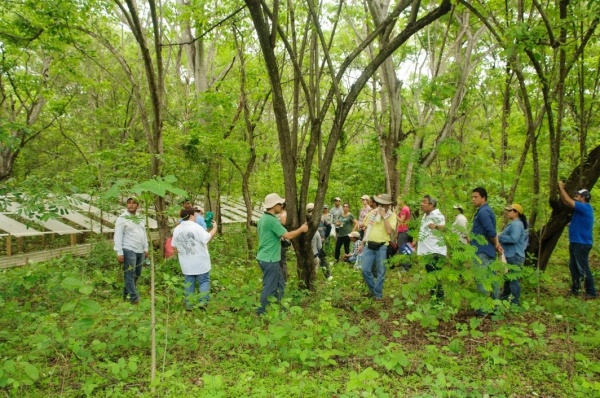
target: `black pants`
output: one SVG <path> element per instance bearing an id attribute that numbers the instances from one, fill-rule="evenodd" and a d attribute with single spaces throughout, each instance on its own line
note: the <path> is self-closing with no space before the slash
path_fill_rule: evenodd
<path id="1" fill-rule="evenodd" d="M 432 273 L 440 270 L 445 260 L 445 256 L 438 254 L 428 254 L 424 256 L 426 263 L 426 269 L 428 273 Z M 438 279 L 435 286 L 431 289 L 430 294 L 430 298 L 441 299 L 444 297 L 444 293 L 443 288 L 441 284 Z"/>
<path id="2" fill-rule="evenodd" d="M 339 261 L 340 255 L 340 253 L 342 245 L 344 246 L 344 250 L 346 254 L 349 254 L 350 250 L 350 238 L 349 236 L 339 237 L 338 235 L 336 242 L 335 250 L 335 254 L 334 256 L 336 261 Z"/>

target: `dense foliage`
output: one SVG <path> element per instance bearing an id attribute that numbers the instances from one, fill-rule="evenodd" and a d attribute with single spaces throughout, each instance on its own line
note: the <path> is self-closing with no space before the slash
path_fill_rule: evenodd
<path id="1" fill-rule="evenodd" d="M 209 245 L 213 260 L 211 301 L 208 311 L 185 312 L 183 302 L 183 280 L 177 262 L 172 259 L 157 266 L 157 323 L 159 370 L 153 395 L 149 379 L 150 334 L 147 268 L 139 284 L 143 299 L 139 307 L 121 301 L 122 277 L 109 242 L 98 241 L 91 255 L 85 258 L 65 257 L 39 265 L 2 271 L 0 310 L 0 390 L 5 396 L 31 397 L 54 396 L 126 396 L 265 397 L 324 396 L 354 397 L 433 396 L 472 397 L 491 396 L 600 397 L 600 358 L 597 351 L 599 322 L 596 316 L 600 302 L 562 298 L 569 285 L 566 266 L 555 267 L 541 279 L 531 270 L 523 274 L 523 308 L 514 310 L 502 305 L 494 317 L 478 318 L 469 313 L 476 299 L 468 265 L 455 242 L 452 259 L 441 278 L 448 298 L 442 305 L 430 302 L 428 292 L 434 282 L 418 263 L 408 272 L 388 270 L 383 303 L 366 298 L 360 272 L 342 264 L 333 266 L 334 280 L 328 282 L 319 274 L 317 293 L 297 290 L 294 270 L 281 308 L 272 304 L 263 318 L 254 314 L 261 286 L 259 266 L 246 260 L 238 229 L 233 227 Z M 559 259 L 566 256 L 565 250 L 560 250 Z"/>

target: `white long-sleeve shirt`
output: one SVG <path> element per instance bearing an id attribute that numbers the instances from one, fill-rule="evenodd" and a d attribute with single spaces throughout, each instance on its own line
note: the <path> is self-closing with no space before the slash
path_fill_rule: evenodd
<path id="1" fill-rule="evenodd" d="M 114 240 L 114 249 L 117 253 L 118 256 L 123 255 L 123 249 L 127 249 L 137 253 L 148 252 L 148 243 L 144 220 L 142 216 L 138 215 L 133 215 L 126 211 L 118 217 L 115 225 Z"/>

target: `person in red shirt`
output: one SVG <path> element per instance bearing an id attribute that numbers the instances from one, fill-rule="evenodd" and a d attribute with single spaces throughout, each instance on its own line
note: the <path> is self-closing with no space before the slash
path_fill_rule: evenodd
<path id="1" fill-rule="evenodd" d="M 399 198 L 398 197 L 397 202 L 398 203 L 397 208 L 399 210 L 397 215 L 398 219 L 397 234 L 397 238 L 398 252 L 400 253 L 401 248 L 408 242 L 409 232 L 410 209 L 405 203 L 403 199 Z"/>

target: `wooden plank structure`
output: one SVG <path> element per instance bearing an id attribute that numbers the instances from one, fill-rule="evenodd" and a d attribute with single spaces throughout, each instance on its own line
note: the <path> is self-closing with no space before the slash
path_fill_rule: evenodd
<path id="1" fill-rule="evenodd" d="M 84 233 L 91 233 L 104 235 L 114 233 L 114 225 L 123 208 L 116 211 L 107 211 L 93 205 L 99 201 L 94 197 L 87 194 L 76 194 L 71 198 L 72 208 L 62 210 L 59 218 L 42 221 L 31 215 L 27 215 L 21 205 L 13 197 L 3 203 L 9 203 L 4 212 L 0 212 L 0 240 L 5 240 L 6 256 L 0 256 L 0 268 L 23 265 L 34 262 L 43 261 L 69 253 L 76 255 L 81 255 L 89 252 L 90 244 L 77 244 L 77 236 Z M 23 247 L 23 239 L 27 237 L 53 235 L 69 235 L 71 246 L 18 254 L 13 253 L 13 239 L 17 239 L 18 252 L 21 252 Z M 246 211 L 245 206 L 241 200 L 224 196 L 221 199 L 221 220 L 222 224 L 242 223 L 246 222 Z M 158 229 L 157 221 L 149 216 L 148 225 L 151 230 Z M 258 209 L 252 209 L 252 220 L 257 221 L 263 212 Z M 156 231 L 151 235 L 157 235 Z"/>
<path id="2" fill-rule="evenodd" d="M 8 233 L 2 235 L 5 237 L 6 251 L 9 257 L 12 253 L 12 237 L 17 237 L 19 246 L 20 248 L 22 245 L 22 237 L 29 236 L 43 235 L 43 232 L 38 231 L 33 229 L 28 226 L 17 221 L 3 214 L 0 214 L 0 229 Z"/>

